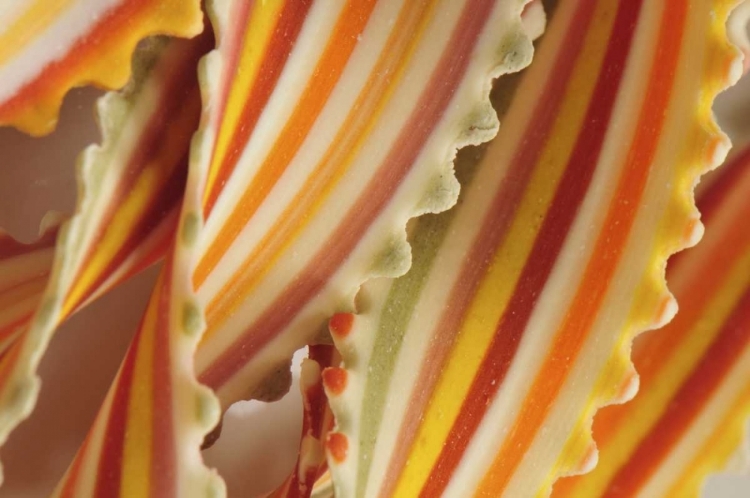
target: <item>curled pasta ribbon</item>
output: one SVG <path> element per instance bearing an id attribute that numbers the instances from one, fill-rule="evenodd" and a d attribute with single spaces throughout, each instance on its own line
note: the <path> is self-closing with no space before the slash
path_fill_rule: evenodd
<path id="1" fill-rule="evenodd" d="M 120 88 L 126 84 L 131 74 L 131 56 L 138 42 L 148 36 L 160 34 L 191 38 L 201 32 L 203 26 L 199 0 L 39 0 L 17 1 L 12 0 L 3 6 L 0 25 L 0 125 L 11 125 L 33 135 L 42 135 L 50 132 L 56 125 L 58 112 L 62 99 L 70 88 L 90 83 L 108 89 Z"/>
<path id="2" fill-rule="evenodd" d="M 668 256 L 698 241 L 702 232 L 691 191 L 699 175 L 721 163 L 729 145 L 714 123 L 710 109 L 714 96 L 742 73 L 739 52 L 728 41 L 724 26 L 734 2 L 683 0 L 656 2 L 624 0 L 562 0 L 556 3 L 532 64 L 516 81 L 499 80 L 492 98 L 502 117 L 499 135 L 486 146 L 461 151 L 455 167 L 463 189 L 458 206 L 445 214 L 424 216 L 412 224 L 413 265 L 405 277 L 368 283 L 361 292 L 362 312 L 339 319 L 341 332 L 333 335 L 347 373 L 346 389 L 328 395 L 337 420 L 336 447 L 329 448 L 329 463 L 338 496 L 547 496 L 558 477 L 590 471 L 597 459 L 590 428 L 593 415 L 602 405 L 627 401 L 637 390 L 637 377 L 630 360 L 630 344 L 637 333 L 663 325 L 675 314 L 674 300 L 666 288 L 663 271 Z"/>
<path id="3" fill-rule="evenodd" d="M 223 493 L 223 483 L 202 465 L 198 451 L 204 435 L 217 424 L 221 410 L 240 398 L 274 399 L 288 388 L 288 365 L 293 352 L 324 333 L 329 315 L 338 310 L 351 311 L 358 287 L 371 277 L 403 275 L 410 263 L 404 228 L 409 219 L 422 213 L 443 211 L 455 203 L 458 185 L 451 171 L 456 148 L 489 140 L 497 131 L 497 117 L 488 100 L 492 78 L 527 65 L 533 48 L 520 23 L 525 0 L 340 1 L 336 2 L 217 0 L 207 5 L 218 46 L 200 64 L 203 115 L 190 151 L 190 164 L 178 227 L 144 319 L 91 430 L 58 489 L 60 496 L 187 496 L 200 493 Z M 205 386 L 217 393 L 219 404 Z"/>
<path id="4" fill-rule="evenodd" d="M 633 344 L 633 360 L 640 377 L 640 391 L 632 402 L 603 409 L 594 420 L 594 437 L 599 448 L 599 464 L 591 474 L 559 481 L 552 496 L 602 496 L 614 491 L 623 496 L 699 496 L 702 484 L 709 473 L 725 469 L 744 448 L 745 425 L 750 414 L 750 234 L 745 228 L 750 210 L 750 150 L 745 149 L 720 171 L 719 176 L 697 197 L 705 227 L 705 236 L 697 247 L 678 255 L 668 263 L 667 279 L 681 309 L 672 322 L 662 329 L 639 337 Z"/>

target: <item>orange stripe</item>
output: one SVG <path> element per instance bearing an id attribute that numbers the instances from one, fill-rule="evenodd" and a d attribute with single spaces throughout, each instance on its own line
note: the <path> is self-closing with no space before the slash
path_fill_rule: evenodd
<path id="1" fill-rule="evenodd" d="M 20 335 L 21 331 L 18 328 L 25 324 L 29 322 L 33 316 L 34 312 L 29 312 L 9 323 L 4 325 L 0 330 L 0 343 L 10 338 L 15 335 Z M 0 347 L 0 351 L 6 349 L 6 347 Z"/>
<path id="2" fill-rule="evenodd" d="M 705 441 L 702 448 L 695 453 L 693 461 L 682 472 L 668 492 L 666 496 L 684 496 L 687 490 L 692 491 L 700 488 L 703 481 L 710 472 L 717 472 L 725 470 L 730 459 L 744 443 L 745 428 L 750 408 L 750 383 L 747 383 L 727 410 L 721 420 L 715 423 L 713 432 Z"/>
<path id="3" fill-rule="evenodd" d="M 194 285 L 199 288 L 225 253 L 275 185 L 296 154 L 322 110 L 339 78 L 367 22 L 375 4 L 375 0 L 357 0 L 348 3 L 338 20 L 331 38 L 298 104 L 258 172 L 253 178 L 229 217 L 197 266 L 194 276 Z"/>
<path id="4" fill-rule="evenodd" d="M 644 439 L 626 463 L 610 481 L 606 494 L 620 493 L 624 495 L 634 494 L 643 486 L 687 430 L 692 423 L 720 386 L 721 382 L 744 352 L 750 339 L 750 289 L 740 300 L 718 336 L 668 405 L 666 411 Z"/>
<path id="5" fill-rule="evenodd" d="M 648 334 L 641 339 L 633 359 L 637 366 L 641 384 L 645 386 L 651 384 L 663 366 L 679 348 L 696 323 L 700 320 L 711 296 L 716 295 L 730 273 L 739 257 L 746 252 L 750 241 L 750 231 L 730 229 L 722 237 L 720 242 L 712 245 L 713 250 L 704 254 L 705 260 L 676 296 L 680 306 L 680 311 L 673 321 L 660 330 L 658 334 Z M 626 405 L 619 410 L 603 410 L 597 417 L 595 426 L 597 444 L 606 445 L 617 432 L 624 420 L 632 415 Z M 732 221 L 729 225 L 733 227 L 743 226 L 745 220 L 750 219 L 750 204 L 746 203 L 743 208 L 735 213 Z M 660 361 L 639 361 L 637 352 L 641 350 L 646 351 L 649 357 Z"/>
<path id="6" fill-rule="evenodd" d="M 64 478 L 64 484 L 59 496 L 59 498 L 75 498 L 76 496 L 79 479 L 82 472 L 84 458 L 75 458 L 67 474 Z M 78 454 L 83 455 L 87 454 L 91 439 L 91 433 L 89 433 L 85 439 L 78 452 Z"/>
<path id="7" fill-rule="evenodd" d="M 30 276 L 24 281 L 17 282 L 7 288 L 0 290 L 0 311 L 7 309 L 9 307 L 20 303 L 35 295 L 41 296 L 46 286 L 49 275 L 49 270 Z"/>
<path id="8" fill-rule="evenodd" d="M 229 64 L 224 75 L 225 83 L 220 95 L 221 109 L 219 115 L 221 126 L 219 130 L 219 142 L 225 127 L 235 125 L 224 136 L 230 135 L 228 149 L 222 148 L 222 153 L 218 153 L 215 147 L 212 153 L 213 158 L 203 196 L 204 217 L 208 218 L 224 186 L 235 170 L 241 154 L 275 88 L 284 66 L 295 44 L 312 2 L 311 0 L 285 0 L 277 17 L 270 40 L 265 45 L 255 46 L 252 40 L 245 40 L 243 47 L 242 40 L 252 28 L 254 17 L 252 5 L 237 6 L 238 13 L 232 14 L 240 19 L 246 18 L 245 22 L 234 20 L 236 32 L 227 36 L 230 49 L 227 57 Z M 239 64 L 244 64 L 244 55 L 264 49 L 262 61 L 247 90 L 241 114 L 237 122 L 225 122 L 228 103 L 234 93 L 241 94 L 237 90 L 238 84 L 233 77 L 233 73 L 240 70 Z M 245 47 L 245 54 L 238 53 Z"/>
<path id="9" fill-rule="evenodd" d="M 275 224 L 274 230 L 268 232 L 261 241 L 247 257 L 238 271 L 207 306 L 208 337 L 216 329 L 216 325 L 228 317 L 239 305 L 270 268 L 271 264 L 281 256 L 282 252 L 291 242 L 293 237 L 304 228 L 303 219 L 317 212 L 336 184 L 346 171 L 350 161 L 364 140 L 367 130 L 372 126 L 389 95 L 386 89 L 396 85 L 410 53 L 418 38 L 414 33 L 421 31 L 427 19 L 423 12 L 434 5 L 435 1 L 420 0 L 408 3 L 401 12 L 397 22 L 370 76 L 347 118 L 321 161 Z"/>
<path id="10" fill-rule="evenodd" d="M 121 267 L 131 254 L 163 223 L 175 206 L 181 204 L 186 178 L 190 139 L 199 121 L 201 103 L 195 64 L 213 45 L 212 34 L 208 31 L 191 41 L 174 41 L 159 55 L 159 66 L 148 75 L 143 85 L 156 88 L 159 99 L 159 105 L 151 110 L 126 155 L 117 190 L 102 208 L 105 212 L 98 221 L 98 228 L 81 256 L 86 264 L 79 268 L 65 297 L 62 313 L 67 316 L 95 293 L 108 278 Z"/>
<path id="11" fill-rule="evenodd" d="M 587 267 L 573 302 L 565 317 L 562 327 L 557 331 L 551 353 L 529 391 L 532 395 L 524 401 L 516 422 L 480 486 L 478 494 L 490 496 L 505 488 L 525 453 L 522 449 L 528 447 L 546 418 L 578 355 L 601 306 L 630 233 L 660 138 L 659 133 L 666 115 L 688 9 L 684 1 L 672 0 L 664 9 L 665 17 L 661 22 L 657 55 L 653 62 L 644 107 L 641 112 L 634 139 L 629 150 L 616 193 L 593 252 L 594 257 Z"/>

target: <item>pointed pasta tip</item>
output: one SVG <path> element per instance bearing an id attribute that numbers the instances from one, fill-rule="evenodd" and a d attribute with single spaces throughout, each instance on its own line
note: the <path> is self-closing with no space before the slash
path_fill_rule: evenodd
<path id="1" fill-rule="evenodd" d="M 329 320 L 329 329 L 332 335 L 342 339 L 347 337 L 351 330 L 355 316 L 351 313 L 337 313 Z"/>
<path id="2" fill-rule="evenodd" d="M 346 387 L 348 374 L 344 369 L 336 367 L 332 367 L 324 370 L 322 374 L 324 385 L 328 394 L 335 396 L 341 394 Z"/>
<path id="3" fill-rule="evenodd" d="M 348 451 L 348 439 L 344 434 L 334 432 L 329 434 L 326 443 L 326 447 L 329 454 L 337 464 L 345 461 Z"/>
<path id="4" fill-rule="evenodd" d="M 585 474 L 591 472 L 596 466 L 598 462 L 599 456 L 598 450 L 596 445 L 592 440 L 590 444 L 585 450 L 581 459 L 575 467 L 573 472 L 576 473 Z"/>

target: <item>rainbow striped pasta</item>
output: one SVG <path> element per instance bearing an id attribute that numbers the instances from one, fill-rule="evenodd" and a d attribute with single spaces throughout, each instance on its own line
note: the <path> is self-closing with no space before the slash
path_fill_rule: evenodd
<path id="1" fill-rule="evenodd" d="M 602 410 L 595 419 L 594 434 L 600 453 L 598 467 L 588 475 L 562 480 L 555 486 L 553 496 L 600 496 L 615 493 L 625 496 L 697 496 L 707 475 L 725 468 L 736 453 L 745 452 L 745 426 L 750 414 L 750 254 L 750 231 L 745 229 L 750 211 L 750 150 L 746 149 L 723 168 L 718 178 L 700 193 L 698 202 L 707 230 L 699 246 L 670 260 L 667 275 L 668 282 L 681 308 L 675 319 L 663 329 L 640 336 L 634 343 L 633 360 L 640 377 L 640 391 L 632 402 Z"/>
<path id="2" fill-rule="evenodd" d="M 748 414 L 750 235 L 739 229 L 749 213 L 750 151 L 743 152 L 702 194 L 699 202 L 709 233 L 699 248 L 673 259 L 665 282 L 666 258 L 697 242 L 704 232 L 692 193 L 702 174 L 722 163 L 730 145 L 710 114 L 713 98 L 746 71 L 748 2 L 725 0 L 207 0 L 205 29 L 195 0 L 36 0 L 0 5 L 0 122 L 37 135 L 53 129 L 61 99 L 72 86 L 88 83 L 124 90 L 106 94 L 97 104 L 103 142 L 84 151 L 79 163 L 79 201 L 71 219 L 49 214 L 34 244 L 20 244 L 0 229 L 0 443 L 31 412 L 40 386 L 35 372 L 54 330 L 71 315 L 145 267 L 163 262 L 144 315 L 83 444 L 54 491 L 56 498 L 225 496 L 227 488 L 216 470 L 206 467 L 200 451 L 220 436 L 222 412 L 239 399 L 276 400 L 289 389 L 292 353 L 309 346 L 301 377 L 304 411 L 299 457 L 292 473 L 268 497 L 506 496 L 695 495 L 707 474 L 725 467 L 738 448 Z M 154 32 L 193 39 L 154 38 L 135 44 Z"/>
<path id="3" fill-rule="evenodd" d="M 39 388 L 36 370 L 52 334 L 65 319 L 108 290 L 164 257 L 173 237 L 185 184 L 190 140 L 200 116 L 199 88 L 194 69 L 198 60 L 210 47 L 211 38 L 208 34 L 191 41 L 152 40 L 137 52 L 134 81 L 121 93 L 109 93 L 98 101 L 98 113 L 103 135 L 102 145 L 88 147 L 81 156 L 78 167 L 80 195 L 75 214 L 64 224 L 61 216 L 51 215 L 43 224 L 43 233 L 37 243 L 26 245 L 16 242 L 4 232 L 0 236 L 0 397 L 0 440 L 5 441 L 9 432 L 32 411 Z M 193 105 L 185 105 L 181 97 L 193 94 Z"/>
<path id="4" fill-rule="evenodd" d="M 662 273 L 668 256 L 700 239 L 701 229 L 691 190 L 699 175 L 720 163 L 729 145 L 712 120 L 710 108 L 714 96 L 740 75 L 739 53 L 727 40 L 724 25 L 735 2 L 680 0 L 661 2 L 601 0 L 559 0 L 530 67 L 517 82 L 500 82 L 493 95 L 497 109 L 505 110 L 499 135 L 488 146 L 461 151 L 456 167 L 463 188 L 459 205 L 446 214 L 424 216 L 412 224 L 413 265 L 406 277 L 369 282 L 361 290 L 361 313 L 336 315 L 330 324 L 344 363 L 327 389 L 338 426 L 329 438 L 329 460 L 337 496 L 548 496 L 557 477 L 589 471 L 597 461 L 589 424 L 600 406 L 628 400 L 637 389 L 637 377 L 630 360 L 630 344 L 636 333 L 665 324 L 676 310 Z"/>
<path id="5" fill-rule="evenodd" d="M 202 31 L 202 17 L 199 0 L 5 0 L 0 9 L 0 125 L 11 125 L 33 135 L 41 135 L 52 131 L 57 121 L 57 113 L 63 97 L 70 88 L 86 84 L 94 84 L 107 88 L 120 88 L 126 84 L 131 74 L 131 55 L 140 39 L 156 34 L 191 37 Z"/>
<path id="6" fill-rule="evenodd" d="M 193 280 L 200 303 L 205 306 L 207 328 L 195 358 L 199 380 L 216 391 L 224 406 L 247 397 L 271 372 L 289 361 L 291 353 L 325 330 L 326 317 L 350 304 L 360 284 L 369 277 L 400 275 L 409 265 L 403 229 L 408 219 L 421 213 L 445 210 L 455 201 L 457 185 L 451 171 L 455 146 L 486 141 L 496 132 L 497 121 L 487 99 L 490 78 L 528 63 L 531 47 L 521 29 L 519 15 L 524 2 L 337 2 L 336 7 L 305 2 L 267 3 L 250 13 L 246 36 L 264 37 L 269 50 L 280 51 L 284 45 L 273 37 L 302 36 L 287 49 L 305 47 L 303 52 L 268 53 L 268 59 L 241 61 L 244 76 L 252 77 L 257 63 L 259 73 L 250 84 L 233 79 L 229 88 L 215 87 L 213 94 L 226 98 L 226 111 L 218 105 L 202 135 L 208 173 L 200 202 L 189 215 L 206 220 L 195 249 L 196 261 Z M 261 70 L 278 56 L 287 58 L 287 72 L 278 71 L 275 91 L 265 90 L 269 78 Z M 228 60 L 240 46 L 220 45 L 206 64 L 227 71 Z M 282 9 L 277 23 L 296 22 L 295 29 L 266 22 L 267 9 Z M 220 29 L 230 9 L 216 15 Z M 242 128 L 234 125 L 242 110 Z M 235 9 L 245 3 L 221 4 Z M 247 57 L 259 57 L 257 51 L 247 51 Z"/>
<path id="7" fill-rule="evenodd" d="M 492 78 L 527 65 L 532 47 L 520 24 L 524 0 L 409 1 L 361 0 L 328 2 L 224 0 L 207 5 L 218 45 L 201 63 L 203 117 L 191 149 L 190 167 L 177 234 L 143 321 L 86 440 L 56 491 L 58 496 L 180 496 L 223 492 L 223 483 L 201 463 L 199 448 L 204 435 L 218 422 L 220 411 L 241 398 L 275 399 L 288 388 L 290 358 L 294 351 L 325 333 L 327 319 L 334 311 L 352 309 L 354 296 L 362 282 L 375 276 L 397 276 L 407 271 L 409 260 L 404 228 L 410 217 L 445 210 L 455 202 L 458 186 L 451 170 L 456 148 L 488 140 L 497 132 L 497 119 L 488 98 Z M 196 380 L 218 394 L 218 404 Z"/>

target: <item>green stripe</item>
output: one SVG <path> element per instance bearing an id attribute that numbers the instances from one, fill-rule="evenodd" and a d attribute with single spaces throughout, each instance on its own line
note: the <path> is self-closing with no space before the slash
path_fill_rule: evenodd
<path id="1" fill-rule="evenodd" d="M 362 409 L 357 479 L 356 496 L 364 496 L 369 476 L 369 471 L 378 430 L 382 421 L 387 392 L 404 338 L 412 319 L 414 309 L 423 290 L 435 258 L 446 236 L 457 209 L 457 207 L 439 215 L 429 214 L 420 218 L 411 234 L 413 254 L 413 262 L 408 274 L 395 280 L 391 287 L 380 316 L 372 353 L 368 368 Z M 468 185 L 484 153 L 485 147 L 477 148 L 462 149 L 462 156 L 470 157 L 458 176 L 462 186 Z"/>
<path id="2" fill-rule="evenodd" d="M 415 226 L 410 235 L 413 257 L 412 265 L 408 273 L 394 281 L 382 308 L 368 368 L 363 399 L 359 440 L 359 451 L 355 497 L 363 497 L 366 491 L 377 433 L 382 422 L 387 393 L 406 332 L 409 328 L 415 307 L 429 277 L 434 260 L 448 233 L 454 218 L 464 202 L 461 195 L 456 206 L 444 213 L 425 215 L 414 221 Z M 482 164 L 488 144 L 467 147 L 459 151 L 455 160 L 456 176 L 463 190 L 469 185 Z M 499 116 L 504 116 L 520 80 L 519 74 L 505 76 L 496 83 L 491 96 L 492 103 Z"/>

